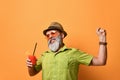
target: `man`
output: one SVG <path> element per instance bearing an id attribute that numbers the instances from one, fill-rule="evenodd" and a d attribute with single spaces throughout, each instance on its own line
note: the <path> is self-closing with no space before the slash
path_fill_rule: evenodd
<path id="1" fill-rule="evenodd" d="M 106 64 L 107 56 L 107 47 L 106 36 L 106 32 L 105 30 L 100 28 L 97 30 L 97 34 L 99 38 L 99 50 L 98 55 L 97 57 L 93 57 L 93 56 L 86 53 L 82 51 L 78 50 L 74 48 L 67 48 L 63 42 L 63 40 L 67 35 L 67 34 L 64 30 L 61 24 L 57 22 L 52 22 L 48 28 L 49 29 L 44 30 L 43 33 L 46 37 L 48 42 L 48 46 L 50 50 L 43 53 L 39 59 L 37 60 L 36 65 L 33 65 L 30 59 L 27 59 L 28 73 L 29 71 L 30 76 L 33 76 L 42 70 L 42 80 L 76 80 L 78 79 L 77 75 L 78 75 L 79 64 L 82 64 L 92 66 L 101 66 Z"/>

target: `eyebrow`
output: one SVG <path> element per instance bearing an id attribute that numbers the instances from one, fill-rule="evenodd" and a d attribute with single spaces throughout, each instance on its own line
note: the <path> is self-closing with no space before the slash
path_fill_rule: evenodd
<path id="1" fill-rule="evenodd" d="M 58 32 L 54 30 L 52 31 L 50 32 Z"/>
<path id="2" fill-rule="evenodd" d="M 53 32 L 54 33 L 58 31 L 51 31 L 50 33 L 52 33 Z M 45 35 L 49 34 L 49 33 L 45 33 L 47 34 Z"/>

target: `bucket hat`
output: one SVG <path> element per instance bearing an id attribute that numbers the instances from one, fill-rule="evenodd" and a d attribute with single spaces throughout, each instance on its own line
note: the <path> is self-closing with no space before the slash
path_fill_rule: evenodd
<path id="1" fill-rule="evenodd" d="M 57 30 L 63 33 L 66 38 L 67 34 L 66 32 L 63 28 L 61 24 L 57 22 L 52 22 L 47 29 L 43 30 L 43 34 L 46 35 L 46 32 L 50 30 Z"/>

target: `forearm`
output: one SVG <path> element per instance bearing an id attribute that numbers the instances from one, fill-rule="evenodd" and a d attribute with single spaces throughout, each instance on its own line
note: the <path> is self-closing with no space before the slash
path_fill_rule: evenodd
<path id="1" fill-rule="evenodd" d="M 36 72 L 35 67 L 28 67 L 28 72 L 30 76 L 32 76 L 36 75 L 39 71 L 37 71 Z"/>
<path id="2" fill-rule="evenodd" d="M 99 46 L 98 56 L 93 58 L 91 64 L 97 66 L 105 65 L 107 60 L 107 49 L 106 36 L 106 31 L 102 29 L 98 30 L 100 29 L 98 29 L 97 33 L 99 37 L 99 43 L 100 41 Z"/>
<path id="3" fill-rule="evenodd" d="M 97 66 L 105 65 L 107 60 L 107 46 L 105 45 L 100 45 L 99 47 L 99 51 L 98 56 L 93 58 L 92 63 L 92 65 Z"/>
<path id="4" fill-rule="evenodd" d="M 107 45 L 100 45 L 98 58 L 101 64 L 104 65 L 106 64 L 107 58 Z"/>
<path id="5" fill-rule="evenodd" d="M 107 47 L 106 36 L 102 37 L 100 37 L 99 42 L 99 46 L 98 59 L 99 63 L 98 61 L 99 64 L 97 65 L 105 65 L 107 60 Z"/>

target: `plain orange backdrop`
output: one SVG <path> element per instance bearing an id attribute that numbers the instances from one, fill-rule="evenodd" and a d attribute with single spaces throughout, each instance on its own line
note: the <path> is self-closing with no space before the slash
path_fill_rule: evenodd
<path id="1" fill-rule="evenodd" d="M 119 64 L 120 58 L 119 48 L 120 42 L 119 44 L 120 38 L 120 1 L 118 0 L 1 0 L 0 3 L 0 80 L 42 80 L 41 72 L 35 76 L 31 78 L 28 74 L 26 64 L 26 59 L 28 55 L 28 54 L 32 53 L 35 43 L 37 42 L 38 44 L 35 55 L 38 57 L 43 52 L 48 49 L 47 46 L 47 42 L 43 34 L 42 35 L 42 31 L 48 27 L 51 22 L 56 21 L 60 22 L 64 27 L 64 28 L 68 34 L 64 41 L 67 46 L 70 47 L 74 47 L 82 50 L 87 52 L 92 55 L 97 56 L 98 52 L 99 45 L 98 44 L 99 42 L 98 37 L 96 34 L 96 29 L 100 27 L 101 27 L 107 30 L 108 53 L 108 55 L 107 66 L 93 66 L 89 67 L 89 66 L 80 65 L 80 68 L 78 76 L 79 76 L 79 80 L 120 80 L 120 62 Z"/>

